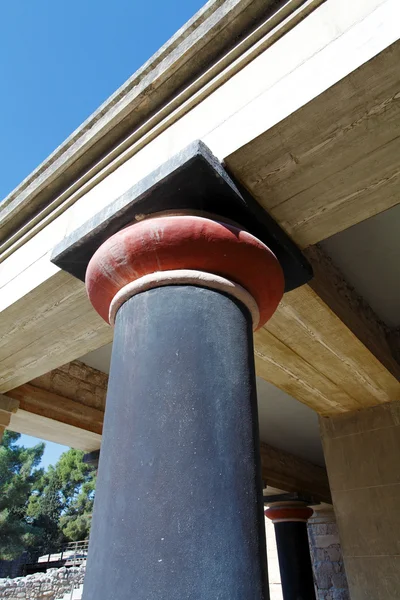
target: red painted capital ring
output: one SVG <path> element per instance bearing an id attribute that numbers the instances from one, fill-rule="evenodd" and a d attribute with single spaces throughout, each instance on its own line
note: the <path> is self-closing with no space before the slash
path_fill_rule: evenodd
<path id="1" fill-rule="evenodd" d="M 271 507 L 265 510 L 265 516 L 271 520 L 275 523 L 280 522 L 296 522 L 294 521 L 306 522 L 313 515 L 314 511 L 310 507 L 306 506 L 278 506 L 274 507 Z"/>
<path id="2" fill-rule="evenodd" d="M 185 215 L 157 217 L 134 224 L 120 231 L 107 240 L 95 253 L 89 263 L 86 274 L 86 286 L 89 298 L 96 311 L 108 322 L 110 305 L 116 294 L 126 285 L 152 273 L 184 269 L 190 269 L 218 275 L 239 284 L 254 298 L 259 310 L 259 327 L 265 324 L 275 311 L 282 297 L 284 289 L 284 279 L 282 270 L 274 254 L 260 241 L 248 232 L 233 226 L 202 217 Z"/>

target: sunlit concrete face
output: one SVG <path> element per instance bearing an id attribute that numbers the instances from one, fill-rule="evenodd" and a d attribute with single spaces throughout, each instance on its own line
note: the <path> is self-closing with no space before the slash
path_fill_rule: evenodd
<path id="1" fill-rule="evenodd" d="M 314 464 L 324 466 L 324 460 L 322 447 L 320 439 L 317 414 L 307 406 L 302 404 L 284 392 L 257 376 L 257 387 L 260 433 L 261 441 L 265 442 L 276 448 L 289 452 Z M 103 372 L 109 373 L 112 344 L 109 344 L 84 356 L 80 360 L 86 364 Z"/>

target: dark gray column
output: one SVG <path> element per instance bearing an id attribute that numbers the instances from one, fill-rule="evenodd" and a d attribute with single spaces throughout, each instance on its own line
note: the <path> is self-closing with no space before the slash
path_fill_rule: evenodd
<path id="1" fill-rule="evenodd" d="M 269 598 L 266 570 L 266 559 L 252 330 L 249 312 L 240 302 L 222 293 L 200 287 L 176 285 L 146 291 L 127 300 L 117 313 L 112 359 L 87 570 L 83 600 L 260 600 Z"/>
<path id="2" fill-rule="evenodd" d="M 84 596 L 85 600 L 212 600 L 259 600 L 268 598 L 252 341 L 252 326 L 262 328 L 275 311 L 284 293 L 302 285 L 311 277 L 311 269 L 295 245 L 253 198 L 235 183 L 202 142 L 196 141 L 143 179 L 67 237 L 52 252 L 53 263 L 85 282 L 91 304 L 106 322 L 116 325 L 92 532 Z"/>
<path id="3" fill-rule="evenodd" d="M 274 524 L 283 595 L 284 600 L 315 600 L 315 592 L 307 529 L 307 520 L 313 514 L 313 510 L 309 508 L 303 503 L 299 502 L 272 506 L 265 511 L 265 515 L 272 520 Z"/>

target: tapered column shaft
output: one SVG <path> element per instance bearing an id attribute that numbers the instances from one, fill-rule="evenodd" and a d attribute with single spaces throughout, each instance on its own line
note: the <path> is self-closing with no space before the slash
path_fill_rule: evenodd
<path id="1" fill-rule="evenodd" d="M 314 584 L 307 531 L 307 525 L 303 522 L 286 522 L 275 524 L 275 530 L 282 586 L 284 600 L 315 600 Z"/>
<path id="2" fill-rule="evenodd" d="M 312 567 L 307 529 L 307 521 L 314 511 L 302 502 L 294 502 L 281 505 L 272 505 L 265 511 L 265 515 L 274 522 L 283 596 L 284 600 L 315 600 L 315 592 Z"/>
<path id="3" fill-rule="evenodd" d="M 128 299 L 117 313 L 108 393 L 84 596 L 84 600 L 173 600 L 180 599 L 259 600 L 268 598 L 264 528 L 258 440 L 258 428 L 251 316 L 243 304 L 226 294 L 200 287 L 176 285 L 152 289 Z"/>

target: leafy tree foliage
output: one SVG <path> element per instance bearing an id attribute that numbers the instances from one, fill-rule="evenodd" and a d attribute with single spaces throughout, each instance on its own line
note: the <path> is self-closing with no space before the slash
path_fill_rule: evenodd
<path id="1" fill-rule="evenodd" d="M 37 492 L 32 494 L 28 508 L 28 513 L 33 519 L 36 526 L 41 528 L 44 532 L 42 539 L 44 552 L 51 552 L 54 548 L 59 547 L 62 541 L 75 541 L 86 539 L 89 534 L 93 506 L 96 475 L 94 467 L 83 462 L 84 453 L 79 450 L 71 449 L 62 454 L 55 467 L 50 466 L 47 472 L 43 474 Z"/>
<path id="2" fill-rule="evenodd" d="M 11 559 L 19 555 L 24 550 L 34 545 L 37 541 L 39 532 L 32 524 L 27 516 L 27 508 L 32 490 L 43 475 L 43 470 L 38 468 L 42 457 L 45 445 L 41 443 L 31 448 L 26 448 L 16 445 L 20 435 L 9 431 L 5 431 L 0 446 L 0 558 Z"/>
<path id="3" fill-rule="evenodd" d="M 47 472 L 43 474 L 38 483 L 35 490 L 32 490 L 27 509 L 27 515 L 38 532 L 35 549 L 39 554 L 50 553 L 58 549 L 62 542 L 65 541 L 62 533 L 59 527 L 59 523 L 63 507 L 60 491 L 60 481 L 57 473 L 54 467 L 50 466 Z"/>
<path id="4" fill-rule="evenodd" d="M 68 540 L 75 541 L 86 539 L 89 533 L 91 518 L 93 507 L 96 478 L 96 472 L 93 466 L 83 462 L 83 452 L 75 449 L 70 449 L 61 456 L 56 466 L 56 471 L 60 479 L 63 502 L 64 509 L 60 519 L 60 527 L 65 536 Z"/>
<path id="5" fill-rule="evenodd" d="M 83 463 L 83 451 L 71 449 L 63 453 L 55 466 L 51 466 L 45 471 L 38 468 L 44 451 L 44 443 L 29 449 L 16 445 L 20 435 L 6 431 L 0 446 L 0 558 L 12 558 L 18 556 L 23 550 L 30 549 L 41 554 L 50 553 L 59 549 L 62 542 L 86 539 L 89 533 L 93 506 L 96 476 L 93 466 Z"/>

